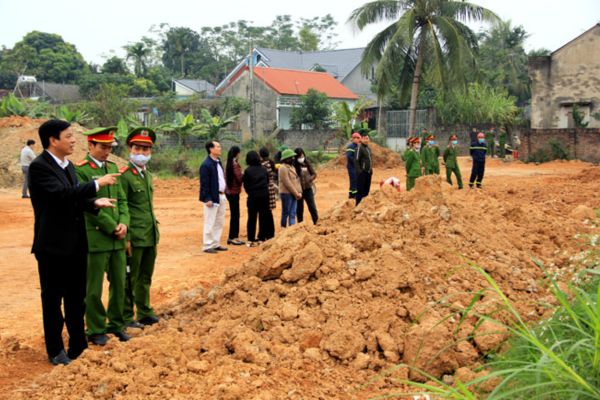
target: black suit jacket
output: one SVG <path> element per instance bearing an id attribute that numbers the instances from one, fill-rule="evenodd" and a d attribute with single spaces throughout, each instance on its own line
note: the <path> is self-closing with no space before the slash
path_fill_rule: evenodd
<path id="1" fill-rule="evenodd" d="M 32 253 L 47 253 L 59 255 L 69 255 L 87 251 L 87 241 L 83 211 L 97 212 L 94 208 L 94 202 L 96 198 L 96 190 L 94 180 L 80 186 L 71 162 L 64 171 L 47 151 L 43 151 L 30 165 L 28 175 L 29 189 L 35 217 L 34 232 L 34 239 L 32 249 Z M 71 181 L 67 178 L 66 173 L 70 175 Z"/>

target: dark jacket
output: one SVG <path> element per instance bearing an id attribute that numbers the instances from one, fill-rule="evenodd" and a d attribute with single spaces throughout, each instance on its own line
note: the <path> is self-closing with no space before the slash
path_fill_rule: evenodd
<path id="1" fill-rule="evenodd" d="M 269 182 L 268 173 L 264 167 L 260 166 L 250 166 L 246 168 L 243 177 L 243 185 L 245 190 L 249 197 L 259 197 L 263 198 L 268 199 L 269 195 Z"/>
<path id="2" fill-rule="evenodd" d="M 351 142 L 353 143 L 348 144 L 346 150 L 346 159 L 347 169 L 352 172 L 355 172 L 355 167 L 354 160 L 356 156 L 356 152 L 358 145 L 358 144 Z"/>
<path id="3" fill-rule="evenodd" d="M 486 152 L 487 152 L 487 148 L 485 143 L 481 144 L 477 140 L 471 142 L 470 150 L 470 154 L 472 157 L 473 161 L 484 162 L 485 162 Z"/>
<path id="4" fill-rule="evenodd" d="M 357 174 L 364 172 L 368 174 L 372 174 L 372 163 L 371 150 L 367 145 L 359 144 L 356 152 L 355 165 Z"/>
<path id="5" fill-rule="evenodd" d="M 200 194 L 199 198 L 201 202 L 205 202 L 211 201 L 217 204 L 220 202 L 219 190 L 219 186 L 217 164 L 222 166 L 220 160 L 214 161 L 209 155 L 205 160 L 200 167 Z"/>
<path id="6" fill-rule="evenodd" d="M 241 193 L 242 181 L 242 170 L 237 160 L 233 160 L 233 176 L 231 177 L 228 176 L 226 170 L 225 173 L 226 186 L 225 193 L 228 195 L 238 195 Z M 228 181 L 231 180 L 231 182 Z"/>
<path id="7" fill-rule="evenodd" d="M 73 164 L 69 163 L 65 170 L 61 168 L 47 151 L 43 151 L 31 164 L 29 168 L 29 189 L 35 218 L 34 227 L 34 239 L 32 249 L 32 253 L 48 253 L 58 255 L 69 255 L 87 252 L 87 243 L 85 221 L 83 212 L 87 211 L 98 214 L 93 205 L 96 198 L 96 189 L 95 182 L 91 181 L 82 185 L 78 182 Z"/>

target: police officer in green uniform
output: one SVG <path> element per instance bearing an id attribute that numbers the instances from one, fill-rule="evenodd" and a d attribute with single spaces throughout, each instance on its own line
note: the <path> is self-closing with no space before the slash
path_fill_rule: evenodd
<path id="1" fill-rule="evenodd" d="M 125 252 L 126 237 L 130 218 L 126 199 L 121 185 L 107 186 L 99 189 L 98 196 L 116 199 L 116 208 L 101 209 L 97 215 L 85 213 L 88 248 L 86 295 L 86 320 L 88 341 L 97 345 L 105 345 L 108 340 L 107 333 L 112 333 L 122 341 L 128 341 L 131 337 L 125 333 L 124 306 L 126 261 Z M 87 137 L 89 151 L 84 160 L 76 164 L 76 174 L 80 183 L 88 182 L 102 177 L 107 174 L 119 173 L 117 165 L 107 159 L 113 148 L 115 127 L 104 128 L 100 127 L 84 133 Z M 105 271 L 110 282 L 108 308 L 103 307 L 102 298 L 103 282 Z"/>
<path id="2" fill-rule="evenodd" d="M 456 177 L 459 190 L 463 188 L 463 184 L 460 169 L 457 160 L 457 151 L 458 139 L 456 135 L 451 135 L 449 139 L 449 143 L 444 152 L 443 157 L 444 163 L 446 168 L 446 172 L 447 182 L 452 186 L 452 173 L 454 173 Z"/>
<path id="3" fill-rule="evenodd" d="M 130 213 L 130 222 L 127 251 L 128 255 L 127 262 L 129 269 L 126 285 L 125 308 L 125 320 L 128 327 L 141 328 L 145 325 L 151 325 L 159 321 L 150 303 L 150 290 L 157 252 L 157 245 L 159 241 L 159 231 L 153 207 L 153 190 L 152 176 L 146 166 L 151 157 L 152 147 L 156 139 L 155 131 L 145 127 L 140 127 L 131 131 L 126 140 L 129 150 L 129 165 L 121 169 L 121 183 L 127 199 Z M 134 305 L 135 309 L 136 322 L 134 318 Z"/>
<path id="4" fill-rule="evenodd" d="M 506 153 L 506 139 L 507 137 L 506 132 L 504 128 L 500 128 L 499 137 L 498 136 L 499 142 L 499 157 L 504 160 Z"/>
<path id="5" fill-rule="evenodd" d="M 422 175 L 421 161 L 420 154 L 418 147 L 420 139 L 418 137 L 408 138 L 409 149 L 406 150 L 402 156 L 405 163 L 406 175 L 407 173 L 406 188 L 409 192 L 415 185 L 416 179 Z"/>
<path id="6" fill-rule="evenodd" d="M 495 153 L 495 128 L 491 128 L 490 130 L 485 133 L 485 138 L 487 145 L 487 154 L 491 157 L 493 158 Z"/>
<path id="7" fill-rule="evenodd" d="M 440 171 L 439 162 L 440 151 L 435 141 L 435 137 L 433 135 L 429 135 L 426 139 L 426 144 L 425 149 L 421 151 L 421 155 L 425 171 L 425 175 L 430 175 L 434 174 L 439 175 Z"/>

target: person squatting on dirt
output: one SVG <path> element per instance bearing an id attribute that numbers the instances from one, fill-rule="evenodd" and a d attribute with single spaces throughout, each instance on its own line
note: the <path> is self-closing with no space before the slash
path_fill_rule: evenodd
<path id="1" fill-rule="evenodd" d="M 485 170 L 485 165 L 487 148 L 484 134 L 480 132 L 477 136 L 477 140 L 472 142 L 470 148 L 470 154 L 472 158 L 472 169 L 471 176 L 469 182 L 469 187 L 472 188 L 475 184 L 477 188 L 481 188 Z"/>
<path id="2" fill-rule="evenodd" d="M 108 342 L 107 333 L 112 333 L 121 341 L 127 341 L 131 338 L 125 331 L 124 306 L 126 274 L 126 240 L 130 218 L 126 196 L 120 184 L 102 188 L 98 191 L 98 195 L 116 200 L 116 207 L 102 210 L 98 213 L 85 213 L 86 230 L 88 242 L 86 304 L 86 324 L 88 341 L 93 344 L 103 346 Z M 116 164 L 107 159 L 112 152 L 116 127 L 99 127 L 84 133 L 88 142 L 88 153 L 84 159 L 75 165 L 78 180 L 83 183 L 89 182 L 110 173 L 120 173 Z M 104 307 L 102 300 L 103 283 L 105 272 L 109 283 L 108 308 Z"/>
<path id="3" fill-rule="evenodd" d="M 225 194 L 226 185 L 223 168 L 219 157 L 221 154 L 221 146 L 219 142 L 215 141 L 208 141 L 205 146 L 208 154 L 208 156 L 202 164 L 200 168 L 200 200 L 204 205 L 203 252 L 215 254 L 218 251 L 225 251 L 228 249 L 220 245 L 220 240 L 225 218 L 226 208 L 227 202 Z"/>
<path id="4" fill-rule="evenodd" d="M 88 249 L 84 211 L 96 213 L 102 208 L 112 208 L 114 200 L 96 197 L 98 191 L 105 186 L 116 184 L 116 174 L 109 174 L 84 184 L 79 184 L 73 164 L 65 157 L 73 153 L 76 140 L 68 122 L 51 119 L 42 124 L 39 129 L 39 136 L 44 151 L 34 159 L 29 168 L 29 188 L 34 214 L 34 237 L 31 251 L 37 259 L 41 293 L 44 339 L 49 362 L 55 365 L 61 364 L 66 365 L 79 356 L 87 347 L 84 322 L 86 285 L 87 249 Z M 65 324 L 68 332 L 68 352 L 65 351 L 62 333 Z M 61 307 L 64 302 L 64 315 Z"/>
<path id="5" fill-rule="evenodd" d="M 419 137 L 409 137 L 407 141 L 409 148 L 403 153 L 402 158 L 405 162 L 406 176 L 406 190 L 409 191 L 415 186 L 416 179 L 422 175 L 421 159 L 420 154 L 419 144 L 420 140 Z"/>
<path id="6" fill-rule="evenodd" d="M 425 171 L 425 175 L 430 175 L 434 174 L 439 175 L 440 171 L 439 161 L 440 151 L 438 146 L 433 135 L 429 135 L 426 140 L 425 149 L 421 151 L 422 161 L 423 166 Z"/>
<path id="7" fill-rule="evenodd" d="M 458 139 L 456 135 L 450 135 L 449 142 L 443 154 L 443 158 L 446 171 L 446 178 L 448 183 L 452 186 L 452 172 L 455 176 L 458 184 L 458 189 L 463 189 L 463 184 L 460 170 L 457 159 L 457 153 Z"/>
<path id="8" fill-rule="evenodd" d="M 372 166 L 372 159 L 371 150 L 368 145 L 370 141 L 369 133 L 364 130 L 361 134 L 360 143 L 356 151 L 355 166 L 357 174 L 357 186 L 356 205 L 358 205 L 364 197 L 369 195 L 373 171 Z"/>
<path id="9" fill-rule="evenodd" d="M 300 179 L 293 165 L 295 154 L 293 150 L 289 149 L 282 150 L 281 159 L 281 164 L 278 171 L 279 181 L 279 188 L 282 205 L 281 224 L 282 228 L 296 224 L 297 201 L 302 198 L 302 188 Z"/>
<path id="10" fill-rule="evenodd" d="M 302 189 L 302 198 L 298 200 L 297 209 L 297 222 L 303 222 L 304 210 L 304 203 L 306 203 L 312 219 L 313 224 L 316 224 L 318 220 L 318 213 L 315 200 L 315 187 L 314 182 L 317 176 L 316 172 L 310 162 L 306 158 L 305 151 L 301 148 L 295 148 L 296 157 L 294 165 L 296 169 L 296 171 L 300 178 Z"/>
<path id="11" fill-rule="evenodd" d="M 120 182 L 126 195 L 130 218 L 130 224 L 127 237 L 127 264 L 129 268 L 125 286 L 125 295 L 124 318 L 128 328 L 140 328 L 157 323 L 159 319 L 156 315 L 150 303 L 150 291 L 160 235 L 153 205 L 153 177 L 147 167 L 151 157 L 153 146 L 156 140 L 156 134 L 152 129 L 145 127 L 131 129 L 126 140 L 129 151 L 129 164 L 121 169 L 121 174 Z"/>
<path id="12" fill-rule="evenodd" d="M 261 160 L 259 154 L 255 151 L 249 151 L 246 156 L 246 161 L 247 167 L 243 175 L 243 186 L 248 196 L 247 200 L 248 218 L 247 222 L 248 246 L 253 247 L 261 242 L 269 239 L 274 236 L 274 223 L 272 214 L 269 203 L 269 179 L 268 172 L 261 164 Z M 256 228 L 257 216 L 259 223 L 259 230 L 258 241 L 256 238 Z"/>
<path id="13" fill-rule="evenodd" d="M 242 170 L 239 161 L 241 151 L 238 146 L 233 146 L 229 148 L 225 172 L 226 187 L 225 192 L 226 197 L 229 204 L 230 212 L 230 220 L 227 244 L 236 245 L 242 245 L 245 243 L 239 239 L 239 231 L 240 209 L 239 203 L 242 184 Z"/>
<path id="14" fill-rule="evenodd" d="M 356 198 L 357 188 L 357 180 L 356 171 L 355 167 L 354 160 L 356 156 L 356 151 L 360 142 L 361 134 L 355 131 L 352 135 L 351 143 L 348 144 L 346 150 L 346 162 L 349 179 L 349 199 Z"/>

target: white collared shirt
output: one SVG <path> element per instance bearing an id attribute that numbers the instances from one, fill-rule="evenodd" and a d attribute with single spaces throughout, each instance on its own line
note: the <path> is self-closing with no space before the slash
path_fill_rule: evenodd
<path id="1" fill-rule="evenodd" d="M 140 175 L 144 178 L 144 175 L 145 167 L 141 167 L 134 163 L 132 163 L 137 170 Z"/>
<path id="2" fill-rule="evenodd" d="M 224 173 L 223 169 L 221 165 L 218 161 L 214 161 L 217 163 L 218 179 L 219 193 L 224 193 L 226 186 L 226 182 L 224 177 Z"/>
<path id="3" fill-rule="evenodd" d="M 104 164 L 105 163 L 96 159 L 90 155 L 88 154 L 91 159 L 96 163 L 99 168 L 103 168 Z"/>
<path id="4" fill-rule="evenodd" d="M 64 160 L 61 160 L 53 154 L 53 153 L 46 149 L 45 151 L 49 153 L 59 166 L 64 170 L 69 164 L 69 160 L 65 158 Z"/>

